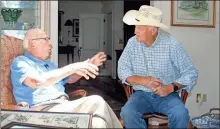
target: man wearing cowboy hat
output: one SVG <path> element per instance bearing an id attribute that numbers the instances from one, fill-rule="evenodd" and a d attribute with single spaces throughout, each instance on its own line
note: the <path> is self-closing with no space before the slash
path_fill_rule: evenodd
<path id="1" fill-rule="evenodd" d="M 123 18 L 123 22 L 129 25 L 135 25 L 135 33 L 136 35 L 130 38 L 118 62 L 118 74 L 123 83 L 129 83 L 136 92 L 131 96 L 126 104 L 122 107 L 121 114 L 125 128 L 146 128 L 146 124 L 142 117 L 144 113 L 158 112 L 167 115 L 169 120 L 169 128 L 187 128 L 189 120 L 189 115 L 187 110 L 179 97 L 178 92 L 182 88 L 190 92 L 198 77 L 198 73 L 189 56 L 180 43 L 172 36 L 161 29 L 165 30 L 169 28 L 161 23 L 162 12 L 158 9 L 151 6 L 144 5 L 140 7 L 139 11 L 133 10 L 128 11 Z"/>

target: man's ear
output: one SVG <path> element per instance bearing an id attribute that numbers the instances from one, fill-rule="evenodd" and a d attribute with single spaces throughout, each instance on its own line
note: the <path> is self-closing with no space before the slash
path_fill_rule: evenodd
<path id="1" fill-rule="evenodd" d="M 153 36 L 154 35 L 157 33 L 157 28 L 155 27 L 153 27 L 151 31 Z"/>

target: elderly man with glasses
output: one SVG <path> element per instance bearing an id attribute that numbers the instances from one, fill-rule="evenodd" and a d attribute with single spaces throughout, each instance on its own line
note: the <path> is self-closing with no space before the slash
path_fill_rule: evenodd
<path id="1" fill-rule="evenodd" d="M 68 95 L 64 92 L 65 90 L 64 85 L 67 83 L 73 83 L 80 79 L 82 76 L 89 80 L 89 77 L 95 78 L 98 73 L 98 66 L 101 66 L 106 59 L 106 55 L 102 52 L 100 52 L 91 58 L 86 61 L 74 63 L 68 65 L 64 67 L 58 69 L 56 65 L 52 61 L 47 60 L 51 53 L 51 49 L 52 47 L 51 42 L 46 33 L 39 29 L 31 29 L 25 34 L 24 43 L 24 47 L 26 50 L 23 56 L 20 56 L 14 59 L 11 65 L 11 80 L 13 87 L 13 92 L 15 99 L 17 103 L 26 102 L 31 108 L 35 108 L 41 106 L 48 105 L 52 105 L 47 111 L 60 112 L 66 112 L 89 113 L 93 113 L 92 126 L 94 128 L 122 128 L 120 123 L 113 111 L 101 96 L 96 95 L 85 97 L 70 102 Z"/>

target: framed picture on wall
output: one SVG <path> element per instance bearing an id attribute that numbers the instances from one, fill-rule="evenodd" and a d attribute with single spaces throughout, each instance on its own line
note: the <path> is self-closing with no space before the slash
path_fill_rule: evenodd
<path id="1" fill-rule="evenodd" d="M 171 26 L 178 26 L 197 27 L 208 27 L 213 28 L 215 27 L 216 13 L 216 2 L 215 0 L 211 1 L 207 0 L 199 1 L 189 1 L 184 0 L 176 1 L 172 0 L 171 3 Z"/>
<path id="2" fill-rule="evenodd" d="M 72 32 L 73 36 L 74 37 L 79 37 L 79 19 L 73 19 L 73 32 L 72 30 L 73 34 Z"/>

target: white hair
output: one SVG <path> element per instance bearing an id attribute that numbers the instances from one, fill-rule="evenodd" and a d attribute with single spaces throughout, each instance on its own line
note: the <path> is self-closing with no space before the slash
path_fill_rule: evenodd
<path id="1" fill-rule="evenodd" d="M 154 26 L 148 26 L 148 27 L 151 32 L 154 28 L 155 29 L 158 31 L 159 28 Z"/>
<path id="2" fill-rule="evenodd" d="M 24 50 L 25 49 L 29 48 L 28 47 L 29 42 L 27 38 L 24 38 L 23 43 Z"/>

